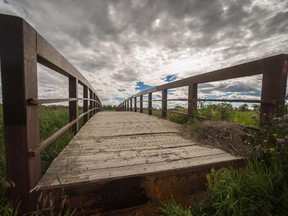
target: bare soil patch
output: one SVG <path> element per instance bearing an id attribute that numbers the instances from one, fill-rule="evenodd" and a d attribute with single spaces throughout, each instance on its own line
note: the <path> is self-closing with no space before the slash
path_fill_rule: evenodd
<path id="1" fill-rule="evenodd" d="M 205 120 L 203 121 L 197 121 L 192 124 L 189 124 L 184 127 L 184 135 L 191 139 L 196 140 L 198 145 L 209 146 L 213 148 L 219 148 L 231 154 L 236 156 L 248 158 L 252 154 L 253 149 L 250 145 L 244 144 L 244 140 L 248 140 L 252 138 L 245 132 L 245 127 L 235 123 L 223 121 L 215 120 Z"/>

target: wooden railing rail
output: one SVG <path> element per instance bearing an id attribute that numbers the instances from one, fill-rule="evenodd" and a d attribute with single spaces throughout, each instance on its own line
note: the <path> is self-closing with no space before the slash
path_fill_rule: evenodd
<path id="1" fill-rule="evenodd" d="M 161 110 L 163 119 L 170 112 L 187 115 L 191 118 L 193 118 L 197 109 L 197 101 L 224 102 L 232 102 L 255 103 L 261 104 L 260 109 L 260 122 L 262 125 L 270 114 L 274 115 L 281 106 L 285 104 L 286 88 L 287 84 L 288 62 L 288 54 L 281 54 L 261 59 L 230 67 L 190 77 L 151 88 L 136 94 L 128 98 L 119 104 L 117 110 L 122 111 L 138 111 L 137 104 L 140 104 L 139 112 L 143 113 L 143 103 L 148 101 L 148 114 L 151 115 L 153 110 L 152 107 L 152 102 L 162 102 Z M 262 75 L 261 100 L 237 99 L 200 99 L 197 97 L 198 89 L 198 84 L 244 77 L 255 75 Z M 181 87 L 188 87 L 188 98 L 167 99 L 167 93 L 169 89 L 174 89 Z M 188 101 L 188 109 L 187 113 L 179 112 L 167 109 L 167 101 Z M 152 99 L 152 93 L 158 92 L 162 92 L 162 99 Z M 148 95 L 148 100 L 143 100 L 144 95 Z M 134 101 L 134 107 L 132 102 L 132 101 Z"/>
<path id="2" fill-rule="evenodd" d="M 85 77 L 35 30 L 24 20 L 18 17 L 0 14 L 0 46 L 1 68 L 3 100 L 4 130 L 7 167 L 7 176 L 9 180 L 13 182 L 15 186 L 10 189 L 9 194 L 12 199 L 21 201 L 21 212 L 24 213 L 35 209 L 36 205 L 36 194 L 29 192 L 37 183 L 41 176 L 40 162 L 40 153 L 57 138 L 66 131 L 70 129 L 73 134 L 77 133 L 79 120 L 83 117 L 84 124 L 97 112 L 101 110 L 102 106 L 101 102 L 95 90 Z M 41 143 L 40 144 L 39 131 L 38 104 L 69 102 L 69 123 L 56 132 Z M 69 81 L 69 98 L 43 99 L 38 99 L 37 68 L 37 62 L 67 77 Z M 83 113 L 78 116 L 78 101 L 83 100 Z M 83 98 L 78 98 L 78 84 L 83 87 Z"/>

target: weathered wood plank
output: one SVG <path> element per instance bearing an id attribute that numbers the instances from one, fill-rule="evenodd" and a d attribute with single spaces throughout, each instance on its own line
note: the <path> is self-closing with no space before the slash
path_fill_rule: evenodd
<path id="1" fill-rule="evenodd" d="M 195 146 L 187 146 L 189 147 L 176 148 L 172 148 L 160 150 L 158 149 L 154 150 L 132 151 L 127 150 L 125 151 L 109 153 L 103 152 L 96 155 L 90 155 L 76 156 L 72 157 L 68 155 L 65 157 L 57 160 L 58 166 L 57 168 L 53 167 L 47 172 L 47 175 L 52 174 L 56 172 L 60 173 L 64 172 L 75 173 L 75 174 L 84 172 L 94 172 L 100 169 L 115 167 L 127 166 L 131 166 L 141 164 L 147 164 L 167 161 L 168 162 L 175 160 L 183 159 L 188 158 L 195 158 L 195 160 L 203 155 L 208 156 L 212 155 L 223 154 L 224 152 L 219 149 L 207 149 L 203 147 Z M 67 171 L 62 168 L 63 167 L 67 167 Z"/>
<path id="2" fill-rule="evenodd" d="M 167 172 L 177 171 L 183 169 L 192 168 L 198 166 L 203 166 L 209 164 L 217 163 L 221 162 L 237 160 L 234 156 L 225 153 L 219 154 L 208 156 L 202 156 L 196 159 L 194 158 L 187 158 L 171 161 L 170 162 L 164 161 L 156 163 L 143 164 L 130 166 L 113 167 L 105 169 L 100 169 L 94 172 L 87 173 L 83 171 L 81 175 L 75 175 L 75 173 L 59 173 L 52 175 L 46 175 L 42 180 L 39 186 L 48 187 L 55 187 L 59 186 L 59 182 L 57 178 L 61 179 L 62 185 L 72 186 L 73 185 L 88 183 L 94 183 L 104 181 L 117 179 L 122 177 L 141 176 L 158 172 Z"/>

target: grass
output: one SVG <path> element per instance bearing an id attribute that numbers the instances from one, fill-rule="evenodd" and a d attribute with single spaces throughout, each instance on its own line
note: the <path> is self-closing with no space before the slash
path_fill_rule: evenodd
<path id="1" fill-rule="evenodd" d="M 217 170 L 212 169 L 211 173 L 207 174 L 207 188 L 206 197 L 195 205 L 191 205 L 189 208 L 183 207 L 178 204 L 173 200 L 165 203 L 162 208 L 162 213 L 169 216 L 186 215 L 199 215 L 203 216 L 216 215 L 288 215 L 288 122 L 288 115 L 283 115 L 272 119 L 255 134 L 252 141 L 246 141 L 246 144 L 252 145 L 256 149 L 254 157 L 247 159 L 247 165 L 245 169 L 240 170 L 236 170 L 232 168 L 224 168 Z M 233 111 L 231 116 L 241 121 L 240 124 L 245 119 L 252 124 L 256 122 L 254 117 L 250 120 L 247 117 L 255 112 L 247 111 Z M 195 126 L 191 127 L 197 131 L 201 126 L 199 121 L 195 121 Z"/>
<path id="2" fill-rule="evenodd" d="M 211 119 L 220 120 L 224 120 L 229 121 L 254 127 L 258 127 L 259 123 L 259 112 L 257 111 L 245 110 L 244 111 L 238 110 L 232 107 L 232 105 L 225 103 L 221 103 L 223 104 L 213 105 L 201 105 L 197 111 L 197 116 L 199 116 Z M 180 114 L 172 113 L 168 113 L 167 119 L 173 122 L 179 123 L 180 124 L 184 124 L 188 122 L 188 117 L 189 116 Z M 162 114 L 161 110 L 153 109 L 152 112 L 152 116 L 160 117 L 161 119 L 162 115 Z M 187 108 L 180 108 L 182 107 L 175 109 L 171 109 L 170 111 L 182 112 L 183 113 L 188 113 Z M 144 108 L 143 113 L 148 114 L 148 110 Z"/>
<path id="3" fill-rule="evenodd" d="M 173 199 L 172 199 L 163 203 L 163 205 L 160 209 L 162 214 L 172 216 L 172 215 L 175 216 L 192 216 L 192 214 L 189 208 L 184 208 L 176 203 Z"/>
<path id="4" fill-rule="evenodd" d="M 39 116 L 40 140 L 43 141 L 68 123 L 69 119 L 68 108 L 64 106 L 40 106 L 39 111 Z M 41 154 L 41 169 L 43 174 L 46 171 L 52 162 L 57 156 L 66 146 L 73 137 L 71 133 L 68 130 L 44 150 Z"/>
<path id="5" fill-rule="evenodd" d="M 43 141 L 68 123 L 69 119 L 68 108 L 64 106 L 39 106 L 39 115 L 40 141 Z M 18 206 L 17 202 L 8 200 L 6 196 L 7 189 L 10 185 L 6 178 L 6 169 L 5 148 L 3 140 L 3 108 L 0 104 L 0 215 L 17 215 Z M 57 139 L 50 145 L 41 153 L 41 168 L 42 174 L 44 173 L 52 162 L 57 156 L 66 146 L 73 137 L 71 133 L 67 131 Z M 74 212 L 67 212 L 67 215 L 72 215 Z M 36 212 L 35 215 L 36 215 L 41 212 Z"/>

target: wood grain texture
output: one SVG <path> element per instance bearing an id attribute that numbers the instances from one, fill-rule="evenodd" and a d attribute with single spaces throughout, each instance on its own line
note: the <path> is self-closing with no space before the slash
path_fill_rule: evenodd
<path id="1" fill-rule="evenodd" d="M 39 187 L 50 188 L 59 187 L 58 177 L 61 181 L 62 186 L 71 186 L 80 185 L 86 183 L 94 183 L 119 179 L 123 177 L 143 176 L 149 174 L 174 171 L 202 166 L 209 164 L 240 160 L 238 158 L 227 153 L 222 150 L 200 146 L 192 141 L 180 136 L 181 125 L 174 123 L 155 117 L 139 113 L 131 112 L 101 112 L 92 117 L 68 145 L 53 162 L 38 184 Z"/>

